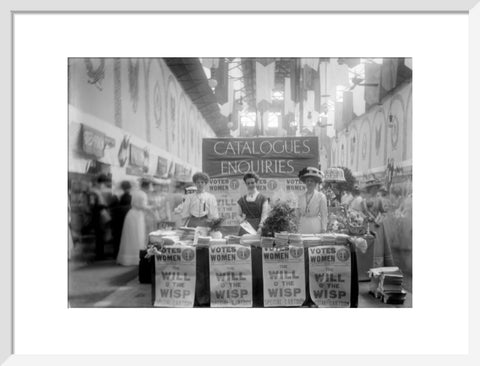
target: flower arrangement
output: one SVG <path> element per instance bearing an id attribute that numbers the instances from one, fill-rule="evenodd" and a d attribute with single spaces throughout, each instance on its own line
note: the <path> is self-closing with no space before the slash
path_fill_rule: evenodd
<path id="1" fill-rule="evenodd" d="M 348 210 L 347 213 L 347 221 L 348 227 L 350 234 L 355 235 L 361 235 L 365 234 L 367 230 L 366 225 L 367 221 L 365 217 L 362 213 L 355 210 Z"/>
<path id="2" fill-rule="evenodd" d="M 262 230 L 262 236 L 267 237 L 274 237 L 275 233 L 283 232 L 296 233 L 297 229 L 295 209 L 290 206 L 287 202 L 280 202 L 273 205 L 269 214 L 267 218 L 264 223 Z"/>
<path id="3" fill-rule="evenodd" d="M 332 232 L 346 232 L 348 224 L 347 221 L 347 216 L 344 207 L 340 206 L 341 207 L 330 207 L 328 216 L 327 231 Z"/>

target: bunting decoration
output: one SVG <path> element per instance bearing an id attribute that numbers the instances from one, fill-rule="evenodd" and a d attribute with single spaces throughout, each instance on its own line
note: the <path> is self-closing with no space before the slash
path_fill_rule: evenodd
<path id="1" fill-rule="evenodd" d="M 272 58 L 260 58 L 256 60 L 256 103 L 258 108 L 263 111 L 267 110 L 271 103 L 272 93 L 273 88 L 274 90 L 275 74 L 275 60 Z"/>
<path id="2" fill-rule="evenodd" d="M 228 78 L 228 72 L 224 82 L 226 85 L 226 97 L 222 96 L 221 101 L 217 100 L 220 106 L 220 111 L 225 117 L 229 117 L 232 114 L 234 105 L 234 85 L 233 81 Z M 215 90 L 215 92 L 217 92 L 219 85 Z M 224 87 L 223 85 L 222 88 Z"/>
<path id="3" fill-rule="evenodd" d="M 387 94 L 390 90 L 394 89 L 397 84 L 398 59 L 399 58 L 384 58 L 381 69 L 381 81 L 380 85 L 382 89 L 381 92 L 381 98 Z"/>
<path id="4" fill-rule="evenodd" d="M 321 93 L 320 72 L 320 64 L 318 64 L 316 75 L 314 79 L 313 87 L 314 93 L 314 110 L 319 113 L 322 113 L 322 104 Z"/>
<path id="5" fill-rule="evenodd" d="M 204 67 L 210 69 L 217 69 L 219 65 L 219 58 L 202 58 L 202 62 L 201 62 Z"/>
<path id="6" fill-rule="evenodd" d="M 99 60 L 99 64 L 97 68 L 94 68 L 92 61 L 92 59 L 86 57 L 85 61 L 86 69 L 87 69 L 88 83 L 93 85 L 98 88 L 101 92 L 103 90 L 102 83 L 105 77 L 105 60 L 106 59 L 102 58 Z"/>
<path id="7" fill-rule="evenodd" d="M 291 100 L 295 103 L 299 102 L 301 97 L 300 84 L 300 70 L 301 72 L 300 66 L 299 59 L 295 58 L 291 60 L 290 67 L 290 88 Z"/>
<path id="8" fill-rule="evenodd" d="M 374 63 L 365 63 L 365 84 L 380 84 L 381 74 L 381 65 Z M 379 103 L 381 99 L 379 86 L 364 86 L 364 97 L 366 105 L 366 111 L 372 106 Z"/>
<path id="9" fill-rule="evenodd" d="M 284 83 L 284 103 L 283 108 L 284 106 L 283 114 L 284 118 L 283 119 L 283 128 L 288 131 L 290 127 L 290 123 L 294 121 L 295 117 L 295 104 L 292 99 L 291 86 L 291 79 L 286 76 Z"/>
<path id="10" fill-rule="evenodd" d="M 256 125 L 259 130 L 257 134 L 263 135 L 265 126 L 265 116 L 271 104 L 272 94 L 275 84 L 275 59 L 271 58 L 258 58 L 256 61 L 256 102 L 258 115 L 257 119 L 260 123 Z"/>
<path id="11" fill-rule="evenodd" d="M 315 90 L 315 79 L 317 79 L 319 75 L 319 58 L 306 58 L 302 60 L 303 72 L 303 90 Z"/>
<path id="12" fill-rule="evenodd" d="M 228 90 L 229 85 L 228 74 L 228 61 L 224 58 L 220 58 L 218 62 L 218 67 L 215 71 L 214 77 L 217 82 L 214 93 L 217 99 L 217 102 L 221 105 L 227 103 L 229 99 Z"/>
<path id="13" fill-rule="evenodd" d="M 128 63 L 129 89 L 132 106 L 134 112 L 136 113 L 137 109 L 139 94 L 139 85 L 138 87 L 139 79 L 139 72 L 140 60 L 136 58 L 136 62 L 132 61 L 133 60 L 129 58 Z"/>
<path id="14" fill-rule="evenodd" d="M 343 100 L 342 107 L 343 109 L 342 114 L 343 126 L 348 126 L 348 124 L 352 121 L 354 117 L 353 108 L 353 92 L 351 91 L 344 91 L 343 94 Z"/>

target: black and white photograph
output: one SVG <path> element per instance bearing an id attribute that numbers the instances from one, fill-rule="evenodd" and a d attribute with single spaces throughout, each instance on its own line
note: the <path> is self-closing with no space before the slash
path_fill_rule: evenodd
<path id="1" fill-rule="evenodd" d="M 409 308 L 413 307 L 412 268 L 412 186 L 413 176 L 412 137 L 412 79 L 414 60 L 408 57 L 323 57 L 276 57 L 68 58 L 68 71 L 68 305 L 72 308 L 118 307 L 125 308 L 153 307 L 306 308 Z"/>
<path id="2" fill-rule="evenodd" d="M 217 365 L 322 363 L 397 364 L 412 362 L 475 364 L 475 270 L 475 198 L 477 111 L 475 97 L 479 58 L 475 53 L 480 7 L 471 0 L 436 2 L 313 2 L 277 2 L 268 8 L 259 2 L 204 2 L 187 5 L 181 0 L 144 7 L 142 2 L 104 6 L 103 2 L 41 5 L 34 11 L 17 3 L 5 17 L 11 57 L 5 58 L 7 115 L 2 127 L 3 149 L 11 150 L 12 158 L 4 167 L 6 226 L 7 245 L 0 246 L 2 303 L 0 365 L 7 356 L 6 364 L 124 364 L 141 363 Z"/>

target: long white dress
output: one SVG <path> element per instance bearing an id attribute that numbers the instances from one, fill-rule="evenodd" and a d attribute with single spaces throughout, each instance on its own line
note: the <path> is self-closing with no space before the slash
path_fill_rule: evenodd
<path id="1" fill-rule="evenodd" d="M 122 231 L 121 239 L 118 256 L 117 257 L 117 263 L 124 266 L 137 265 L 139 264 L 139 250 L 146 248 L 148 239 L 147 232 L 145 213 L 144 209 L 147 207 L 148 200 L 147 195 L 145 192 L 139 190 L 132 193 L 131 208 L 126 215 Z"/>
<path id="2" fill-rule="evenodd" d="M 315 190 L 312 197 L 307 201 L 306 193 L 300 196 L 299 199 L 298 207 L 300 218 L 299 223 L 298 232 L 302 234 L 315 234 L 325 232 L 327 227 L 328 212 L 326 196 L 321 192 Z"/>

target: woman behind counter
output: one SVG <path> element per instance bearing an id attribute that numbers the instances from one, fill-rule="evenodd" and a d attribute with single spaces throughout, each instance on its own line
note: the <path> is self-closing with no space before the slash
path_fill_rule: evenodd
<path id="1" fill-rule="evenodd" d="M 258 192 L 256 187 L 260 177 L 254 173 L 246 173 L 243 178 L 244 181 L 247 187 L 247 194 L 243 196 L 237 201 L 238 207 L 238 213 L 240 218 L 249 222 L 260 236 L 264 221 L 268 215 L 269 209 L 268 198 Z M 247 234 L 247 231 L 240 227 L 239 236 Z"/>
<path id="2" fill-rule="evenodd" d="M 306 186 L 306 192 L 299 197 L 298 210 L 299 224 L 298 231 L 302 234 L 315 234 L 325 232 L 327 228 L 328 215 L 327 204 L 327 200 L 325 195 L 317 190 L 317 185 L 321 183 L 323 179 L 323 174 L 319 169 L 312 167 L 303 168 L 299 173 L 299 178 Z"/>
<path id="3" fill-rule="evenodd" d="M 190 194 L 185 196 L 185 200 L 182 207 L 182 218 L 186 219 L 185 226 L 189 227 L 208 226 L 208 220 L 217 219 L 219 216 L 216 198 L 212 194 L 205 192 L 205 188 L 209 181 L 209 177 L 206 173 L 198 172 L 193 175 L 192 179 L 197 188 L 196 194 Z"/>

